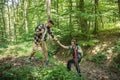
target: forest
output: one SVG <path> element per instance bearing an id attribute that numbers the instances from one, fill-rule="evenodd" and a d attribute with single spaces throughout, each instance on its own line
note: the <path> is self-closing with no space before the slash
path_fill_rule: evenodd
<path id="1" fill-rule="evenodd" d="M 0 80 L 120 80 L 120 0 L 0 0 Z M 78 75 L 73 64 L 71 71 L 67 71 L 67 62 L 72 56 L 69 50 L 64 49 L 55 41 L 48 35 L 46 42 L 48 50 L 48 55 L 51 66 L 47 68 L 44 63 L 45 57 L 42 52 L 36 52 L 31 62 L 27 62 L 30 55 L 34 41 L 34 37 L 35 29 L 39 24 L 45 24 L 50 19 L 55 23 L 51 29 L 54 35 L 62 44 L 66 45 L 70 45 L 71 40 L 74 39 L 76 40 L 78 45 L 82 48 L 83 56 L 79 64 L 81 72 L 81 76 Z"/>

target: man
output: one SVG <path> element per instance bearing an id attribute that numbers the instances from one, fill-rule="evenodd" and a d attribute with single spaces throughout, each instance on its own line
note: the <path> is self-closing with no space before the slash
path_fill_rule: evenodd
<path id="1" fill-rule="evenodd" d="M 29 58 L 31 61 L 31 59 L 34 55 L 36 52 L 36 51 L 40 51 L 44 54 L 45 58 L 45 64 L 48 65 L 49 64 L 48 57 L 48 52 L 46 42 L 47 37 L 47 33 L 55 40 L 53 33 L 52 33 L 50 28 L 54 25 L 53 21 L 51 20 L 49 20 L 46 24 L 42 24 L 38 25 L 35 29 L 34 36 L 34 42 L 32 51 Z"/>
<path id="2" fill-rule="evenodd" d="M 62 47 L 66 49 L 70 49 L 71 52 L 73 56 L 73 58 L 68 61 L 67 64 L 67 68 L 70 72 L 71 68 L 71 64 L 75 64 L 74 65 L 79 75 L 81 76 L 79 62 L 80 64 L 81 59 L 83 55 L 83 52 L 80 46 L 78 44 L 77 46 L 76 40 L 71 40 L 71 45 L 70 46 L 66 46 L 60 43 L 61 42 L 57 40 L 57 43 Z"/>

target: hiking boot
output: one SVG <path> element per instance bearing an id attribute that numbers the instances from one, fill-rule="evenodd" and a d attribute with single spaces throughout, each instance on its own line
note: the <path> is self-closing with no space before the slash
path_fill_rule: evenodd
<path id="1" fill-rule="evenodd" d="M 26 62 L 30 63 L 32 59 L 33 58 L 28 58 L 27 57 Z"/>
<path id="2" fill-rule="evenodd" d="M 82 76 L 81 73 L 77 74 L 81 77 Z"/>
<path id="3" fill-rule="evenodd" d="M 27 59 L 31 61 L 32 58 L 30 57 Z"/>
<path id="4" fill-rule="evenodd" d="M 50 64 L 49 60 L 46 60 L 45 63 L 46 66 L 50 66 Z"/>

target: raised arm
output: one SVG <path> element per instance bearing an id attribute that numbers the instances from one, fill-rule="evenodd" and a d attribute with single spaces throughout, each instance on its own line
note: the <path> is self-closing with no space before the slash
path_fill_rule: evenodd
<path id="1" fill-rule="evenodd" d="M 57 40 L 57 42 L 61 47 L 65 49 L 69 49 L 69 46 L 64 46 L 66 45 L 61 44 L 59 40 Z"/>

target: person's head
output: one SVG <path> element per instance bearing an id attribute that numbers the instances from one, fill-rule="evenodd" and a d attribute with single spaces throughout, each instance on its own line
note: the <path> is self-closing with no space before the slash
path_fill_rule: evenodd
<path id="1" fill-rule="evenodd" d="M 48 20 L 47 25 L 48 28 L 51 28 L 54 24 L 55 23 L 51 20 Z"/>
<path id="2" fill-rule="evenodd" d="M 77 45 L 77 43 L 75 39 L 72 39 L 71 42 L 71 46 L 73 46 L 73 47 Z"/>

